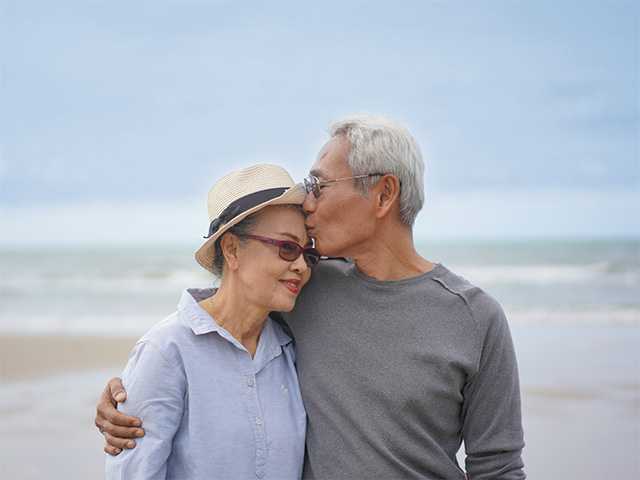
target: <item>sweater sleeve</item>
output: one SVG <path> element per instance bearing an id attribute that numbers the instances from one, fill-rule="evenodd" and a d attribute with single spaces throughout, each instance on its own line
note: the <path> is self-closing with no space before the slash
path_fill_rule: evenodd
<path id="1" fill-rule="evenodd" d="M 127 400 L 118 407 L 124 413 L 142 418 L 144 423 L 145 436 L 137 440 L 136 448 L 130 450 L 124 449 L 118 457 L 106 456 L 106 480 L 138 479 L 143 480 L 161 480 L 166 478 L 167 470 L 167 461 L 171 453 L 173 439 L 182 419 L 186 386 L 184 374 L 180 365 L 175 365 L 164 357 L 154 344 L 142 341 L 137 343 L 130 355 L 128 363 L 123 374 L 123 383 L 127 393 Z"/>
<path id="2" fill-rule="evenodd" d="M 481 347 L 477 372 L 469 378 L 464 388 L 463 419 L 463 438 L 465 446 L 467 479 L 472 480 L 518 480 L 525 479 L 524 466 L 521 455 L 524 444 L 521 416 L 521 405 L 517 361 L 509 327 L 503 311 L 497 302 L 482 292 L 477 300 L 472 304 L 472 312 L 479 328 Z"/>

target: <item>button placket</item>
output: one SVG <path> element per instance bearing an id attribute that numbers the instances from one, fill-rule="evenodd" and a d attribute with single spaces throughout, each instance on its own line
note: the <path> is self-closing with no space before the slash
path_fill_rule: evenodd
<path id="1" fill-rule="evenodd" d="M 259 478 L 265 475 L 266 458 L 267 456 L 266 445 L 266 440 L 264 420 L 261 416 L 257 416 L 255 420 L 256 444 L 256 474 Z"/>
<path id="2" fill-rule="evenodd" d="M 257 386 L 257 379 L 255 374 L 245 374 L 245 380 L 248 405 L 248 410 L 253 427 L 255 446 L 255 474 L 257 478 L 263 478 L 266 473 L 267 447 L 266 443 L 265 422 L 261 411 Z"/>

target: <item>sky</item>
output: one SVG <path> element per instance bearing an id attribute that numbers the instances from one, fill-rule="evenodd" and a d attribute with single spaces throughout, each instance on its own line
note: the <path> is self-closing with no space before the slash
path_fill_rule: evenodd
<path id="1" fill-rule="evenodd" d="M 281 163 L 299 180 L 305 175 L 326 138 L 329 122 L 351 113 L 383 114 L 407 126 L 419 142 L 426 162 L 426 203 L 414 228 L 418 239 L 640 236 L 640 86 L 640 6 L 634 1 L 411 1 L 403 2 L 325 1 L 307 5 L 300 2 L 165 1 L 0 1 L 0 245 L 172 243 L 197 243 L 207 229 L 206 193 L 215 180 L 227 172 L 257 162 Z"/>

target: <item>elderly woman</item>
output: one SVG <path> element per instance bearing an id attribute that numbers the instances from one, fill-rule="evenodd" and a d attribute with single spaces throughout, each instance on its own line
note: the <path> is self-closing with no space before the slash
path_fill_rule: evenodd
<path id="1" fill-rule="evenodd" d="M 106 479 L 300 479 L 303 464 L 306 418 L 295 370 L 295 354 L 291 339 L 276 322 L 269 318 L 269 311 L 292 311 L 299 292 L 309 279 L 310 269 L 319 259 L 319 253 L 309 246 L 301 207 L 305 195 L 284 169 L 271 165 L 259 165 L 229 174 L 214 184 L 208 198 L 210 225 L 208 238 L 196 253 L 197 263 L 221 278 L 218 291 L 190 289 L 183 293 L 176 312 L 155 326 L 136 343 L 122 377 L 129 396 L 120 408 L 127 414 L 145 418 L 146 435 L 138 441 L 137 448 L 106 459 Z"/>

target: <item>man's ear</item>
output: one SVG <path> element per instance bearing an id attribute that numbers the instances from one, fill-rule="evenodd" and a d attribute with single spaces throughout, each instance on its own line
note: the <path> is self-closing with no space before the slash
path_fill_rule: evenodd
<path id="1" fill-rule="evenodd" d="M 398 178 L 394 175 L 385 175 L 378 183 L 375 187 L 376 191 L 376 207 L 377 211 L 376 215 L 381 218 L 387 214 L 398 198 L 400 193 L 400 186 Z"/>
<path id="2" fill-rule="evenodd" d="M 227 266 L 230 270 L 236 270 L 239 265 L 239 260 L 238 256 L 239 246 L 240 239 L 235 235 L 229 232 L 225 233 L 220 242 L 221 249 Z"/>

